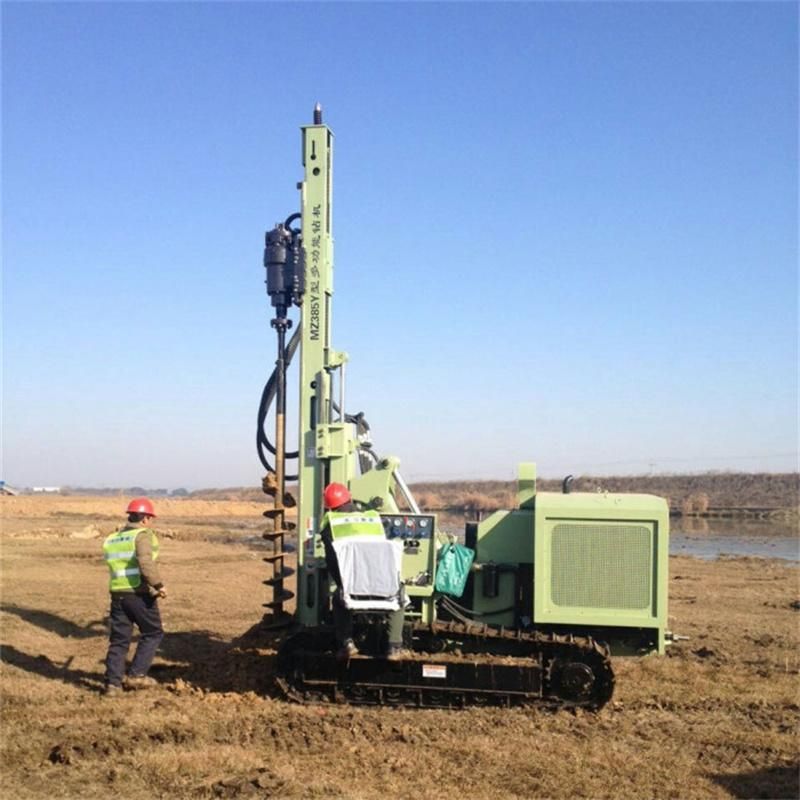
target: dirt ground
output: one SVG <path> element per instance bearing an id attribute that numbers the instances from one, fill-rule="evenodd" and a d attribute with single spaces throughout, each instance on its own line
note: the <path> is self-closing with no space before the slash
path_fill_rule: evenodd
<path id="1" fill-rule="evenodd" d="M 394 797 L 406 794 L 421 798 L 673 798 L 798 798 L 798 673 L 798 568 L 785 562 L 745 559 L 706 562 L 685 557 L 671 558 L 670 605 L 672 630 L 692 638 L 672 647 L 668 656 L 615 661 L 617 688 L 614 700 L 599 713 L 482 709 L 451 712 L 291 705 L 270 695 L 274 649 L 250 630 L 261 617 L 266 568 L 252 542 L 260 527 L 259 503 L 173 501 L 159 505 L 163 570 L 171 596 L 161 604 L 167 634 L 152 672 L 161 686 L 108 700 L 99 694 L 106 643 L 107 577 L 99 552 L 102 535 L 120 521 L 119 499 L 0 498 L 2 561 L 2 664 L 2 787 L 4 796 L 18 798 L 171 797 Z"/>

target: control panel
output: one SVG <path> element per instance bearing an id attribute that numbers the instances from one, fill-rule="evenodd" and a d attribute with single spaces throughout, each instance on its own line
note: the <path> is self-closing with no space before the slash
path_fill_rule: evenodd
<path id="1" fill-rule="evenodd" d="M 431 539 L 433 535 L 434 525 L 434 516 L 419 514 L 398 514 L 381 515 L 384 528 L 387 538 L 392 539 L 412 540 Z"/>
<path id="2" fill-rule="evenodd" d="M 403 547 L 402 568 L 402 577 L 407 595 L 411 598 L 429 598 L 433 593 L 435 561 L 435 515 L 417 514 L 399 512 L 392 514 L 380 514 L 386 537 L 390 540 L 401 542 Z"/>

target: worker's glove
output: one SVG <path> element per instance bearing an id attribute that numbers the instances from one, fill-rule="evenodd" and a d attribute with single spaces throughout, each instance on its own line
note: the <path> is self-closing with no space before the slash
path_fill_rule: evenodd
<path id="1" fill-rule="evenodd" d="M 167 592 L 166 587 L 162 586 L 157 591 L 156 596 L 159 598 L 166 598 L 167 596 Z"/>

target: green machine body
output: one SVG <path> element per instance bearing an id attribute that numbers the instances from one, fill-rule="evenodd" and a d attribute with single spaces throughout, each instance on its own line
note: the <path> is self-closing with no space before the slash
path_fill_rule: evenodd
<path id="1" fill-rule="evenodd" d="M 275 369 L 266 384 L 259 409 L 257 439 L 259 457 L 267 472 L 262 484 L 274 505 L 264 512 L 271 526 L 261 534 L 271 549 L 266 551 L 268 599 L 262 627 L 288 631 L 278 649 L 276 682 L 291 700 L 444 707 L 541 703 L 548 706 L 600 708 L 612 698 L 614 685 L 611 655 L 663 653 L 669 638 L 667 608 L 669 521 L 667 501 L 650 495 L 572 492 L 567 479 L 561 492 L 537 492 L 535 464 L 520 464 L 516 507 L 466 523 L 462 542 L 475 553 L 464 592 L 458 598 L 436 586 L 438 563 L 445 544 L 451 554 L 461 531 L 441 531 L 435 514 L 420 508 L 401 475 L 399 458 L 376 453 L 363 412 L 346 414 L 348 353 L 333 348 L 333 135 L 316 106 L 313 124 L 302 126 L 303 180 L 299 183 L 300 209 L 265 234 L 266 284 L 278 336 Z M 352 611 L 355 656 L 336 641 L 334 600 L 337 590 L 320 531 L 325 486 L 331 482 L 346 484 L 357 508 L 378 510 L 393 551 L 401 554 L 396 601 L 404 615 L 402 656 L 388 659 L 386 613 Z M 294 354 L 298 354 L 296 394 L 297 450 L 286 448 L 287 370 Z M 274 445 L 266 433 L 267 414 L 275 403 Z M 296 480 L 297 500 L 286 487 Z"/>
<path id="2" fill-rule="evenodd" d="M 475 551 L 475 572 L 465 600 L 484 623 L 514 628 L 533 626 L 537 629 L 588 635 L 608 643 L 614 655 L 664 652 L 666 641 L 669 532 L 669 510 L 664 498 L 643 494 L 535 492 L 530 477 L 534 465 L 526 464 L 520 470 L 519 508 L 509 511 L 497 511 L 482 521 L 466 525 L 466 544 Z"/>

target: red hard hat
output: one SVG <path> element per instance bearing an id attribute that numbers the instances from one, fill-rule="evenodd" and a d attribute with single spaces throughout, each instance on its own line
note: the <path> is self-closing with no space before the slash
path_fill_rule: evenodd
<path id="1" fill-rule="evenodd" d="M 338 483 L 331 483 L 324 489 L 324 502 L 325 508 L 331 510 L 337 508 L 351 500 L 351 495 L 346 486 Z"/>
<path id="2" fill-rule="evenodd" d="M 136 513 L 154 517 L 156 516 L 152 502 L 147 498 L 141 497 L 132 499 L 128 505 L 127 509 L 127 513 Z"/>

